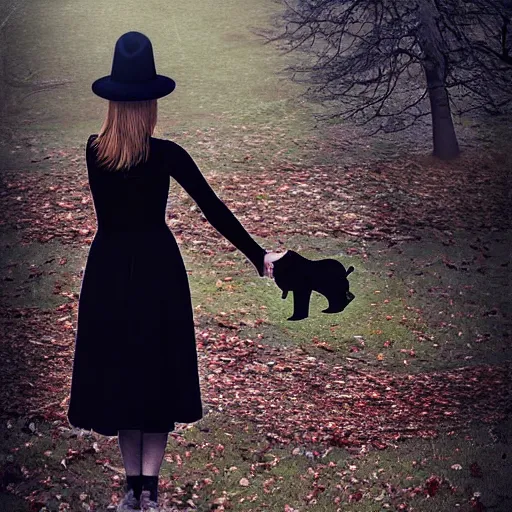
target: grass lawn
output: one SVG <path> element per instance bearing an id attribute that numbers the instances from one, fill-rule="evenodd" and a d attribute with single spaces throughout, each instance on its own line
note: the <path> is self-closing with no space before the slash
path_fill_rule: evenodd
<path id="1" fill-rule="evenodd" d="M 356 298 L 342 314 L 322 315 L 328 300 L 314 292 L 307 321 L 289 322 L 293 303 L 269 279 L 259 279 L 248 260 L 208 224 L 183 190 L 172 181 L 166 221 L 180 244 L 192 291 L 205 415 L 197 424 L 181 425 L 171 434 L 161 473 L 160 500 L 181 510 L 300 511 L 512 511 L 510 431 L 510 170 L 506 161 L 511 148 L 505 119 L 485 127 L 474 119 L 456 120 L 463 153 L 458 161 L 442 163 L 429 156 L 430 130 L 367 139 L 353 125 L 332 123 L 315 128 L 312 117 L 315 107 L 298 100 L 299 88 L 276 75 L 286 63 L 274 47 L 262 46 L 249 27 L 263 25 L 279 5 L 271 0 L 211 2 L 151 2 L 143 11 L 136 2 L 112 3 L 41 2 L 19 3 L 1 33 L 3 115 L 0 180 L 2 221 L 0 225 L 1 397 L 0 510 L 45 512 L 114 510 L 124 486 L 124 470 L 116 438 L 70 428 L 66 418 L 81 277 L 96 224 L 85 168 L 84 144 L 89 134 L 99 131 L 107 105 L 89 90 L 93 80 L 109 72 L 115 40 L 125 31 L 138 29 L 152 38 L 158 72 L 177 79 L 177 91 L 160 101 L 156 136 L 175 140 L 189 150 L 214 189 L 263 248 L 290 248 L 311 259 L 334 258 L 356 269 L 349 279 Z"/>

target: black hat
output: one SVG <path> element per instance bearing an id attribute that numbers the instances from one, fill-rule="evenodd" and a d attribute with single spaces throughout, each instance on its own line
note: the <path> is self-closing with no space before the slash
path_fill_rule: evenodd
<path id="1" fill-rule="evenodd" d="M 97 95 L 105 99 L 119 101 L 138 101 L 156 99 L 170 94 L 175 88 L 176 84 L 174 80 L 166 76 L 156 74 L 152 44 L 147 36 L 137 31 L 131 31 L 122 35 L 116 42 L 111 74 L 100 78 L 93 82 L 92 91 Z"/>

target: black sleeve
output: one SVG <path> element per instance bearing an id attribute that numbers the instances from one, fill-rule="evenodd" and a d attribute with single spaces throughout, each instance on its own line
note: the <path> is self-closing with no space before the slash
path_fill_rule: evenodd
<path id="1" fill-rule="evenodd" d="M 230 210 L 211 188 L 193 159 L 183 147 L 173 141 L 165 141 L 170 144 L 169 149 L 169 159 L 173 163 L 169 163 L 171 177 L 175 179 L 192 198 L 197 204 L 210 224 L 248 258 L 256 268 L 260 277 L 264 277 L 264 257 L 266 252 L 248 233 Z"/>

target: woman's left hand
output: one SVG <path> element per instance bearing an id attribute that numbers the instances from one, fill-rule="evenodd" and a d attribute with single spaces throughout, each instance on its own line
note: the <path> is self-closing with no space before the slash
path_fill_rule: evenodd
<path id="1" fill-rule="evenodd" d="M 273 262 L 276 261 L 282 257 L 287 253 L 287 250 L 281 253 L 268 251 L 264 258 L 264 276 L 268 277 L 273 279 Z"/>

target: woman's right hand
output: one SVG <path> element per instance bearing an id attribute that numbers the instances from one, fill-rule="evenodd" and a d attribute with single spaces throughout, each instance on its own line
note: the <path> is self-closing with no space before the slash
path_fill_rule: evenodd
<path id="1" fill-rule="evenodd" d="M 273 279 L 273 263 L 283 257 L 287 253 L 287 249 L 286 251 L 278 253 L 279 252 L 274 252 L 270 251 L 265 255 L 264 260 L 264 275 L 272 279 Z"/>

